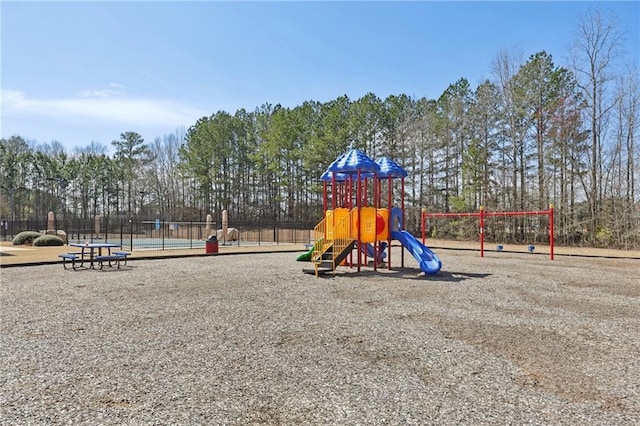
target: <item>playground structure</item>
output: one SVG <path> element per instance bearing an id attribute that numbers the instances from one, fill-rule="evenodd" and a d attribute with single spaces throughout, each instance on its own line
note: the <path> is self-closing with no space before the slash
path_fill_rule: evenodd
<path id="1" fill-rule="evenodd" d="M 314 244 L 308 252 L 298 257 L 298 260 L 310 260 L 314 265 L 313 270 L 303 270 L 317 276 L 321 273 L 335 272 L 337 267 L 341 265 L 355 266 L 359 272 L 369 257 L 373 258 L 373 267 L 375 271 L 386 257 L 387 268 L 391 270 L 391 250 L 384 251 L 391 246 L 391 241 L 396 240 L 416 258 L 421 270 L 427 274 L 437 274 L 442 266 L 440 259 L 427 247 L 404 229 L 404 178 L 408 175 L 400 166 L 386 157 L 374 162 L 361 151 L 353 149 L 341 155 L 332 163 L 321 177 L 323 184 L 323 218 L 314 228 Z M 401 179 L 400 207 L 393 207 L 393 179 Z M 383 182 L 387 188 L 387 207 L 382 207 Z M 401 263 L 404 267 L 404 249 L 401 253 Z"/>
<path id="2" fill-rule="evenodd" d="M 427 213 L 425 209 L 422 210 L 421 219 L 422 242 L 424 244 L 426 240 L 427 218 L 448 217 L 479 217 L 479 223 L 480 256 L 484 258 L 485 232 L 485 218 L 490 217 L 534 216 L 547 215 L 549 219 L 548 224 L 549 240 L 550 260 L 554 260 L 554 205 L 550 204 L 548 210 L 536 211 L 517 211 L 495 212 L 486 212 L 481 205 L 479 212 L 463 213 Z M 528 245 L 528 251 L 533 252 L 535 248 L 533 245 Z M 503 247 L 500 243 L 496 248 L 498 252 L 503 250 Z"/>

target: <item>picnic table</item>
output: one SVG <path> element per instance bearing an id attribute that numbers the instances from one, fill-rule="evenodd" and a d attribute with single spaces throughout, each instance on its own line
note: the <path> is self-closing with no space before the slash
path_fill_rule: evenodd
<path id="1" fill-rule="evenodd" d="M 81 248 L 79 255 L 81 268 L 87 260 L 89 263 L 89 268 L 95 269 L 95 265 L 94 262 L 99 262 L 101 270 L 105 260 L 110 266 L 112 261 L 119 262 L 124 257 L 126 260 L 126 255 L 112 253 L 111 250 L 117 248 L 121 248 L 121 244 L 93 242 L 94 243 L 70 243 L 69 246 Z M 103 250 L 105 250 L 104 255 Z"/>

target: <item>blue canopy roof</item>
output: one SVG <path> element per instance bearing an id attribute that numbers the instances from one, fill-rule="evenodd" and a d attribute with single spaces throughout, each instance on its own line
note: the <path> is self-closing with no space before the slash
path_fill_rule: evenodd
<path id="1" fill-rule="evenodd" d="M 328 171 L 342 173 L 353 174 L 359 172 L 357 171 L 374 173 L 380 171 L 380 166 L 377 164 L 361 151 L 356 149 L 352 149 L 338 158 L 336 161 L 329 166 Z"/>
<path id="2" fill-rule="evenodd" d="M 329 165 L 327 169 L 321 176 L 321 180 L 324 181 L 332 181 L 333 176 L 334 172 L 330 170 L 336 166 L 336 165 L 341 158 L 344 157 L 345 153 L 343 153 L 335 160 Z M 336 172 L 336 181 L 341 182 L 345 180 L 346 180 L 346 175 L 339 173 Z"/>
<path id="3" fill-rule="evenodd" d="M 387 157 L 382 158 L 375 161 L 379 165 L 380 169 L 377 175 L 380 179 L 389 177 L 393 178 L 402 177 L 407 177 L 407 172 L 395 162 Z"/>
<path id="4" fill-rule="evenodd" d="M 326 170 L 321 176 L 321 180 L 324 181 L 332 181 L 334 172 L 332 172 L 328 170 Z M 335 173 L 335 180 L 338 182 L 342 182 L 346 180 L 348 176 L 347 174 L 341 173 Z"/>
<path id="5" fill-rule="evenodd" d="M 351 176 L 353 176 L 353 174 L 335 172 L 336 177 L 335 178 L 336 182 L 343 182 L 347 180 Z M 321 180 L 324 181 L 330 182 L 334 179 L 332 177 L 334 173 L 328 170 L 321 175 Z M 370 172 L 364 172 L 366 173 L 361 173 L 361 177 L 365 179 L 369 178 L 373 178 L 374 174 Z"/>

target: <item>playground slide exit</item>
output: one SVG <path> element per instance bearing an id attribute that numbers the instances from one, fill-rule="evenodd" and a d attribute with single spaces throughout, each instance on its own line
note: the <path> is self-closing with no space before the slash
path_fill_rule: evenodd
<path id="1" fill-rule="evenodd" d="M 431 250 L 416 239 L 413 235 L 408 232 L 403 230 L 404 231 L 392 231 L 392 239 L 400 241 L 411 253 L 418 262 L 421 270 L 427 274 L 436 274 L 440 271 L 442 264 L 439 258 Z"/>

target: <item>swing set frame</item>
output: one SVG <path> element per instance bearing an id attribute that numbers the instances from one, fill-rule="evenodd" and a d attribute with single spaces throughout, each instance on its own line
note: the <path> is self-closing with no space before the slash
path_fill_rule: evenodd
<path id="1" fill-rule="evenodd" d="M 484 243 L 485 217 L 508 216 L 528 216 L 547 215 L 549 218 L 549 226 L 550 260 L 554 260 L 554 205 L 550 204 L 548 210 L 540 211 L 517 211 L 495 212 L 485 212 L 484 207 L 480 206 L 479 212 L 467 213 L 427 213 L 425 208 L 422 209 L 421 220 L 422 241 L 425 245 L 426 237 L 426 221 L 428 217 L 479 217 L 480 253 L 481 257 L 484 257 Z"/>

